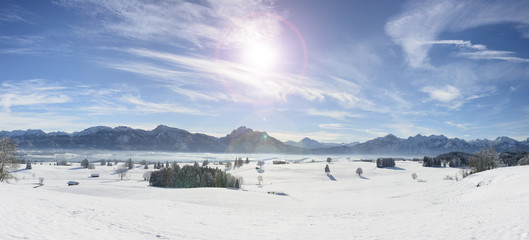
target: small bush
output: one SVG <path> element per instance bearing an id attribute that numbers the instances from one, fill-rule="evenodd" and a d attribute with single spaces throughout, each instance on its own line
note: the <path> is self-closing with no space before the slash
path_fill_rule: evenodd
<path id="1" fill-rule="evenodd" d="M 452 177 L 448 175 L 447 175 L 442 179 L 447 180 L 453 180 L 453 177 Z"/>
<path id="2" fill-rule="evenodd" d="M 412 179 L 416 179 L 417 178 L 417 174 L 416 173 L 412 173 L 411 175 Z"/>

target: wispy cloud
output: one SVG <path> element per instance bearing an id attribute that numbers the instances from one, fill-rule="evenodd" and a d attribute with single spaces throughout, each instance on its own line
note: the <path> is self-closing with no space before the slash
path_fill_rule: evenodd
<path id="1" fill-rule="evenodd" d="M 277 19 L 261 16 L 248 17 L 252 14 L 274 11 L 272 1 L 243 0 L 225 1 L 221 2 L 210 0 L 196 2 L 184 1 L 157 1 L 121 0 L 115 1 L 93 0 L 76 1 L 64 0 L 59 0 L 55 2 L 63 6 L 79 10 L 88 16 L 100 22 L 99 26 L 103 26 L 102 33 L 117 35 L 124 38 L 159 42 L 173 45 L 177 42 L 186 41 L 188 47 L 193 48 L 215 47 L 220 40 L 224 39 L 223 44 L 236 44 L 245 39 L 277 34 L 280 28 Z M 228 36 L 224 36 L 228 29 L 230 30 Z"/>
<path id="2" fill-rule="evenodd" d="M 10 112 L 12 107 L 20 106 L 43 105 L 61 103 L 65 103 L 71 101 L 71 97 L 61 92 L 66 88 L 58 86 L 50 86 L 46 84 L 44 80 L 38 79 L 34 79 L 30 80 L 17 82 L 5 82 L 0 85 L 0 104 L 3 108 L 5 112 Z"/>
<path id="3" fill-rule="evenodd" d="M 445 121 L 445 124 L 456 127 L 461 129 L 466 130 L 470 124 L 458 123 L 457 123 L 450 121 Z"/>
<path id="4" fill-rule="evenodd" d="M 438 38 L 443 32 L 453 30 L 458 31 L 489 24 L 509 22 L 515 22 L 525 24 L 529 24 L 529 17 L 524 9 L 529 8 L 529 3 L 522 1 L 489 1 L 485 2 L 477 1 L 419 1 L 408 4 L 406 11 L 388 21 L 385 28 L 386 32 L 393 40 L 393 41 L 401 46 L 406 55 L 406 60 L 411 67 L 416 68 L 431 68 L 428 54 L 433 44 L 448 44 L 465 45 L 481 51 L 486 48 L 482 45 L 471 45 L 469 42 L 460 40 L 439 40 Z M 491 58 L 492 56 L 482 52 L 490 59 L 511 60 L 519 60 L 514 58 Z"/>
<path id="5" fill-rule="evenodd" d="M 161 82 L 177 93 L 185 95 L 192 99 L 253 103 L 263 101 L 278 101 L 283 102 L 287 101 L 289 95 L 298 95 L 309 101 L 315 101 L 334 100 L 347 109 L 360 109 L 365 111 L 378 112 L 385 111 L 384 107 L 378 107 L 368 99 L 358 97 L 361 87 L 353 82 L 336 77 L 328 77 L 323 81 L 317 78 L 284 72 L 265 72 L 257 71 L 239 63 L 199 56 L 187 56 L 144 49 L 126 49 L 125 52 L 135 56 L 153 60 L 164 63 L 156 66 L 145 62 L 114 63 L 107 61 L 101 63 L 107 67 L 139 74 L 145 76 L 151 80 Z"/>
<path id="6" fill-rule="evenodd" d="M 305 111 L 308 115 L 317 116 L 321 116 L 333 118 L 343 120 L 349 118 L 360 118 L 364 116 L 361 114 L 357 114 L 349 112 L 343 111 L 337 111 L 323 110 L 313 109 L 309 109 Z"/>
<path id="7" fill-rule="evenodd" d="M 14 22 L 18 22 L 33 23 L 28 19 L 34 15 L 32 13 L 17 5 L 12 5 L 10 6 L 5 6 L 1 9 L 0 10 L 0 23 L 5 22 L 10 23 Z"/>

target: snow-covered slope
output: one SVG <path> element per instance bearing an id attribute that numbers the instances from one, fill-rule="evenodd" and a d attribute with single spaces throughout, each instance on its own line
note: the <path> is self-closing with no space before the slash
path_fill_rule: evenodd
<path id="1" fill-rule="evenodd" d="M 114 173 L 115 167 L 97 166 L 95 170 L 82 169 L 77 166 L 66 167 L 34 164 L 32 170 L 19 170 L 16 174 L 20 181 L 9 184 L 0 183 L 0 227 L 3 239 L 475 239 L 528 239 L 529 229 L 529 167 L 513 167 L 497 169 L 473 175 L 459 181 L 442 180 L 446 175 L 455 176 L 459 169 L 445 168 L 423 168 L 419 163 L 398 161 L 395 168 L 379 169 L 372 163 L 347 161 L 337 158 L 330 166 L 332 176 L 325 175 L 323 158 L 313 163 L 273 165 L 269 162 L 264 166 L 264 185 L 258 186 L 255 162 L 229 172 L 244 177 L 245 181 L 242 190 L 208 188 L 200 189 L 166 189 L 149 187 L 142 177 L 144 171 L 141 167 L 131 170 L 126 180 L 122 181 Z M 65 186 L 68 179 L 81 182 L 78 186 Z M 364 171 L 363 178 L 353 173 L 360 166 Z M 37 187 L 38 177 L 45 177 L 44 186 Z M 100 178 L 89 178 L 91 172 L 99 172 Z M 416 172 L 419 179 L 413 180 L 410 174 Z"/>

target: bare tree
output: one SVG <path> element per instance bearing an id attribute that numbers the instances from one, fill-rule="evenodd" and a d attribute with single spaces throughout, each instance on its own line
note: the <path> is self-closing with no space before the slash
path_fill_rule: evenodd
<path id="1" fill-rule="evenodd" d="M 263 180 L 263 179 L 262 175 L 259 175 L 258 178 L 258 185 L 261 185 L 261 183 Z"/>
<path id="2" fill-rule="evenodd" d="M 329 163 L 333 162 L 332 161 L 332 158 L 328 157 L 326 161 Z"/>
<path id="3" fill-rule="evenodd" d="M 149 181 L 152 173 L 152 171 L 145 171 L 143 175 L 143 177 L 145 181 Z"/>
<path id="4" fill-rule="evenodd" d="M 8 182 L 8 180 L 15 177 L 10 173 L 14 170 L 17 169 L 19 165 L 16 155 L 17 148 L 15 142 L 8 137 L 3 137 L 5 138 L 0 139 L 0 182 L 4 181 Z"/>
<path id="5" fill-rule="evenodd" d="M 116 169 L 116 173 L 119 174 L 120 178 L 120 180 L 123 180 L 123 176 L 124 177 L 126 176 L 129 169 L 128 170 L 128 165 L 126 164 L 122 164 Z"/>

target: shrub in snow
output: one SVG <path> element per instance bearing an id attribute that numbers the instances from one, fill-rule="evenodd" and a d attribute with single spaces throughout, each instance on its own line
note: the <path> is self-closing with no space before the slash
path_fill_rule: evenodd
<path id="1" fill-rule="evenodd" d="M 31 162 L 28 161 L 26 164 L 26 169 L 32 169 Z"/>
<path id="2" fill-rule="evenodd" d="M 332 161 L 332 160 L 329 156 L 326 161 L 329 163 L 333 162 Z"/>
<path id="3" fill-rule="evenodd" d="M 444 180 L 453 180 L 453 178 L 451 176 L 447 175 L 444 177 Z"/>
<path id="4" fill-rule="evenodd" d="M 203 167 L 206 167 L 209 163 L 209 161 L 208 160 L 204 160 L 202 164 Z"/>
<path id="5" fill-rule="evenodd" d="M 102 166 L 106 165 L 105 160 L 101 160 L 100 165 Z"/>
<path id="6" fill-rule="evenodd" d="M 357 174 L 360 176 L 364 173 L 363 172 L 362 168 L 358 167 L 360 168 L 357 168 L 356 173 Z"/>
<path id="7" fill-rule="evenodd" d="M 416 173 L 412 173 L 411 175 L 412 179 L 416 179 L 417 178 L 417 174 Z"/>
<path id="8" fill-rule="evenodd" d="M 378 158 L 376 162 L 378 168 L 390 167 L 394 167 L 395 166 L 395 162 L 393 158 Z"/>
<path id="9" fill-rule="evenodd" d="M 261 185 L 262 180 L 263 182 L 263 177 L 264 176 L 260 175 L 257 177 L 258 183 L 258 185 Z"/>
<path id="10" fill-rule="evenodd" d="M 462 178 L 464 178 L 472 174 L 472 171 L 464 169 L 461 169 L 460 171 Z"/>
<path id="11" fill-rule="evenodd" d="M 246 157 L 245 164 L 249 164 L 249 159 L 247 158 Z"/>
<path id="12" fill-rule="evenodd" d="M 39 177 L 39 185 L 42 186 L 43 184 L 44 178 L 43 177 Z"/>
<path id="13" fill-rule="evenodd" d="M 95 169 L 95 165 L 91 163 L 88 165 L 88 169 Z"/>

